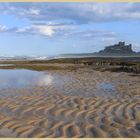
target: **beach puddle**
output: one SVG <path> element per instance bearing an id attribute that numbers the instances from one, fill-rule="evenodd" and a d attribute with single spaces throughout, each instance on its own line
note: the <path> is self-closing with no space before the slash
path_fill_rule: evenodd
<path id="1" fill-rule="evenodd" d="M 110 82 L 101 82 L 101 83 L 97 85 L 97 91 L 96 96 L 105 97 L 109 98 L 116 97 L 120 96 L 121 94 L 120 95 L 115 85 Z"/>
<path id="2" fill-rule="evenodd" d="M 13 64 L 0 64 L 0 67 L 3 67 L 6 66 L 4 67 L 9 66 L 16 66 Z"/>
<path id="3" fill-rule="evenodd" d="M 13 69 L 9 70 L 0 70 L 0 89 L 11 88 L 21 88 L 33 86 L 39 84 L 43 84 L 45 83 L 40 83 L 41 80 L 43 76 L 43 74 L 35 71 L 26 70 L 22 69 L 18 70 L 19 69 Z"/>
<path id="4" fill-rule="evenodd" d="M 109 82 L 103 82 L 98 85 L 98 89 L 100 89 L 106 91 L 115 91 L 116 89 L 114 85 Z"/>
<path id="5" fill-rule="evenodd" d="M 20 93 L 22 92 L 20 90 L 25 91 L 30 94 L 33 93 L 50 93 L 55 94 L 55 92 L 56 90 L 62 93 L 69 95 L 88 97 L 95 97 L 93 96 L 102 97 L 107 97 L 107 98 L 119 96 L 118 92 L 114 84 L 113 84 L 109 82 L 102 82 L 97 85 L 89 85 L 83 86 L 79 85 L 79 82 L 67 75 L 62 74 L 53 72 L 46 71 L 42 72 L 35 71 L 24 69 L 1 69 L 0 72 L 0 97 L 7 97 L 15 95 L 17 95 L 16 90 L 19 94 Z"/>
<path id="6" fill-rule="evenodd" d="M 54 84 L 62 84 L 62 81 L 67 78 L 62 76 L 50 74 L 49 72 L 41 72 L 29 70 L 23 69 L 17 69 L 3 70 L 4 69 L 0 70 L 0 89 L 13 88 L 26 88 L 34 86 L 48 86 Z"/>

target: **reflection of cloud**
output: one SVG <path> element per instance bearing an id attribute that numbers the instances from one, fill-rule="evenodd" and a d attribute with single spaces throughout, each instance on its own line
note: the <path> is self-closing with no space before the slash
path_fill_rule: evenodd
<path id="1" fill-rule="evenodd" d="M 38 82 L 39 87 L 40 86 L 51 85 L 53 80 L 53 76 L 49 75 L 42 75 L 44 76 L 40 78 Z"/>

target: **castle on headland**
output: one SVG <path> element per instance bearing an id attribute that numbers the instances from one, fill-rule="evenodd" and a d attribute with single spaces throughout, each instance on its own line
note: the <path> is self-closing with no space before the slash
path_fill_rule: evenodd
<path id="1" fill-rule="evenodd" d="M 131 54 L 135 53 L 132 49 L 132 45 L 131 44 L 127 45 L 125 45 L 125 42 L 118 42 L 120 43 L 109 46 L 106 46 L 105 49 L 100 51 L 99 53 L 104 54 Z"/>

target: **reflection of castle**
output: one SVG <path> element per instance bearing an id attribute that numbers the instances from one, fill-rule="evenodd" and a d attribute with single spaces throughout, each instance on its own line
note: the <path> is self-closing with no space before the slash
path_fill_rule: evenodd
<path id="1" fill-rule="evenodd" d="M 123 54 L 122 53 L 124 54 L 125 53 L 129 54 L 127 53 L 131 54 L 129 53 L 134 53 L 132 49 L 132 45 L 131 44 L 127 45 L 125 45 L 125 42 L 120 42 L 117 44 L 105 47 L 105 49 L 99 52 L 102 53 L 116 53 L 121 54 L 119 53 Z"/>

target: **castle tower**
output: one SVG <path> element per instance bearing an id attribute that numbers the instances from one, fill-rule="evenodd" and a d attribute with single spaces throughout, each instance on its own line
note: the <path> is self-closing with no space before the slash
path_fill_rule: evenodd
<path id="1" fill-rule="evenodd" d="M 124 47 L 125 46 L 125 42 L 119 42 L 119 44 L 117 44 L 121 47 Z"/>
<path id="2" fill-rule="evenodd" d="M 130 50 L 132 50 L 132 44 L 130 44 L 126 47 Z"/>

